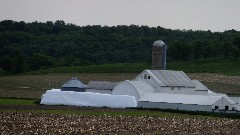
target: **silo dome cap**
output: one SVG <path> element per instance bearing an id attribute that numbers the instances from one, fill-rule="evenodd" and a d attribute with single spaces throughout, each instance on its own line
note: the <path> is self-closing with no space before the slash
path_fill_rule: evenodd
<path id="1" fill-rule="evenodd" d="M 165 44 L 162 40 L 158 40 L 154 42 L 153 45 L 154 46 L 161 47 L 165 46 Z"/>

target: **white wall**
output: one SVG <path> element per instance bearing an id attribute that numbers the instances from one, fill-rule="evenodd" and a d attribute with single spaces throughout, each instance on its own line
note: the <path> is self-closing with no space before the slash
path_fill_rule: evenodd
<path id="1" fill-rule="evenodd" d="M 202 95 L 207 95 L 208 94 L 208 90 L 195 90 L 195 93 L 193 94 Z"/>
<path id="2" fill-rule="evenodd" d="M 144 81 L 152 85 L 155 90 L 157 90 L 157 92 L 160 92 L 159 89 L 161 86 L 154 80 L 152 76 L 151 77 L 150 74 L 146 71 L 143 72 L 134 79 L 135 80 L 139 81 L 140 80 Z M 144 74 L 145 76 L 146 74 L 147 78 L 144 79 Z M 150 78 L 149 80 L 148 77 L 149 76 L 150 76 Z"/>
<path id="3" fill-rule="evenodd" d="M 225 110 L 225 106 L 228 106 L 230 111 L 231 110 L 232 110 L 233 105 L 232 105 L 223 97 L 221 98 L 212 105 L 212 109 L 215 109 L 215 106 L 218 106 L 219 110 Z"/>
<path id="4" fill-rule="evenodd" d="M 152 102 L 140 101 L 138 101 L 137 107 L 148 108 L 152 108 L 167 109 L 181 110 L 192 111 L 206 111 L 210 112 L 213 111 L 211 105 L 197 105 L 185 104 L 169 103 Z"/>
<path id="5" fill-rule="evenodd" d="M 112 95 L 126 95 L 133 96 L 138 100 L 140 97 L 137 90 L 128 82 L 126 81 L 124 81 L 115 86 L 112 92 Z"/>
<path id="6" fill-rule="evenodd" d="M 169 87 L 161 87 L 157 89 L 159 90 L 158 91 L 162 92 L 160 93 L 165 93 L 180 94 L 196 94 L 195 91 L 195 89 L 193 88 L 179 87 L 171 87 L 173 88 Z"/>

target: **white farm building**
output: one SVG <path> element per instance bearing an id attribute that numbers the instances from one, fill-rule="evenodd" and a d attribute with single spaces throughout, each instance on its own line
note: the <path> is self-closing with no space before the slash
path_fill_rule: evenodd
<path id="1" fill-rule="evenodd" d="M 115 82 L 97 81 L 90 81 L 86 87 L 78 79 L 73 79 L 62 86 L 62 90 L 56 89 L 47 91 L 43 97 L 41 103 L 44 104 L 61 104 L 68 105 L 89 106 L 93 106 L 122 107 L 120 108 L 129 107 L 152 108 L 183 110 L 194 111 L 212 111 L 217 112 L 221 111 L 230 112 L 237 112 L 240 110 L 239 103 L 237 103 L 231 99 L 225 94 L 219 94 L 211 91 L 198 80 L 192 80 L 182 71 L 165 70 L 166 68 L 166 53 L 167 45 L 163 41 L 159 40 L 153 43 L 152 58 L 152 70 L 145 70 L 132 80 L 126 80 L 119 83 Z"/>
<path id="2" fill-rule="evenodd" d="M 112 95 L 127 95 L 134 96 L 138 103 L 137 107 L 146 108 L 174 109 L 178 110 L 199 111 L 234 111 L 239 109 L 239 105 L 237 104 L 226 95 L 224 94 L 218 94 L 211 91 L 205 86 L 200 82 L 196 80 L 191 80 L 185 73 L 181 71 L 161 70 L 145 70 L 134 79 L 130 81 L 124 81 L 115 86 L 112 92 Z"/>
<path id="3" fill-rule="evenodd" d="M 152 54 L 152 70 L 145 70 L 132 80 L 124 81 L 115 86 L 112 92 L 113 95 L 127 95 L 134 96 L 138 102 L 137 107 L 148 108 L 173 109 L 179 110 L 198 111 L 236 111 L 240 110 L 239 104 L 230 99 L 227 95 L 215 93 L 211 91 L 198 80 L 192 80 L 182 71 L 178 71 L 166 70 L 166 52 L 167 46 L 162 40 L 158 40 L 153 43 Z"/>

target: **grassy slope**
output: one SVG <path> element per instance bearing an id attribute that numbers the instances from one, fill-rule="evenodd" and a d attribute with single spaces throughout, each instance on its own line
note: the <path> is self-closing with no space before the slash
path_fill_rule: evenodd
<path id="1" fill-rule="evenodd" d="M 150 68 L 150 65 L 145 63 L 119 63 L 117 64 L 109 64 L 97 65 L 83 66 L 65 67 L 61 67 L 45 69 L 40 70 L 36 71 L 34 71 L 26 73 L 24 74 L 37 74 L 60 73 L 138 73 L 143 71 L 143 69 L 147 69 Z"/>
<path id="2" fill-rule="evenodd" d="M 210 73 L 222 73 L 228 75 L 240 75 L 240 60 L 226 59 L 218 59 L 216 60 L 196 61 L 178 62 L 173 62 L 168 64 L 169 69 L 180 70 L 182 70 L 189 73 L 205 73 L 203 72 Z"/>
<path id="3" fill-rule="evenodd" d="M 216 60 L 196 61 L 173 62 L 168 62 L 167 65 L 167 69 L 172 70 L 180 70 L 189 73 L 201 73 L 205 72 L 212 73 L 220 73 L 228 75 L 236 75 L 240 76 L 240 60 L 237 61 L 232 59 L 218 59 Z M 66 67 L 61 67 L 46 69 L 30 72 L 24 74 L 38 74 L 59 73 L 139 73 L 143 71 L 145 69 L 149 69 L 151 68 L 150 64 L 144 63 L 121 63 L 119 64 L 112 64 L 94 65 L 86 66 Z"/>

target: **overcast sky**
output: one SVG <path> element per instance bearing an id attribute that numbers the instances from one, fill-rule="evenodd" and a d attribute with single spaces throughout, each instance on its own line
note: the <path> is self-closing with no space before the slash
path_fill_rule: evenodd
<path id="1" fill-rule="evenodd" d="M 221 31 L 234 29 L 240 31 L 240 0 L 0 0 L 0 21 L 10 19 L 10 20 L 30 22 L 37 21 L 41 22 L 63 20 L 67 23 L 72 23 L 80 26 L 91 25 L 105 25 L 109 26 L 124 25 L 129 25 L 133 24 L 138 25 L 146 25 L 152 27 L 160 26 L 165 28 L 176 29 L 183 29 Z"/>

